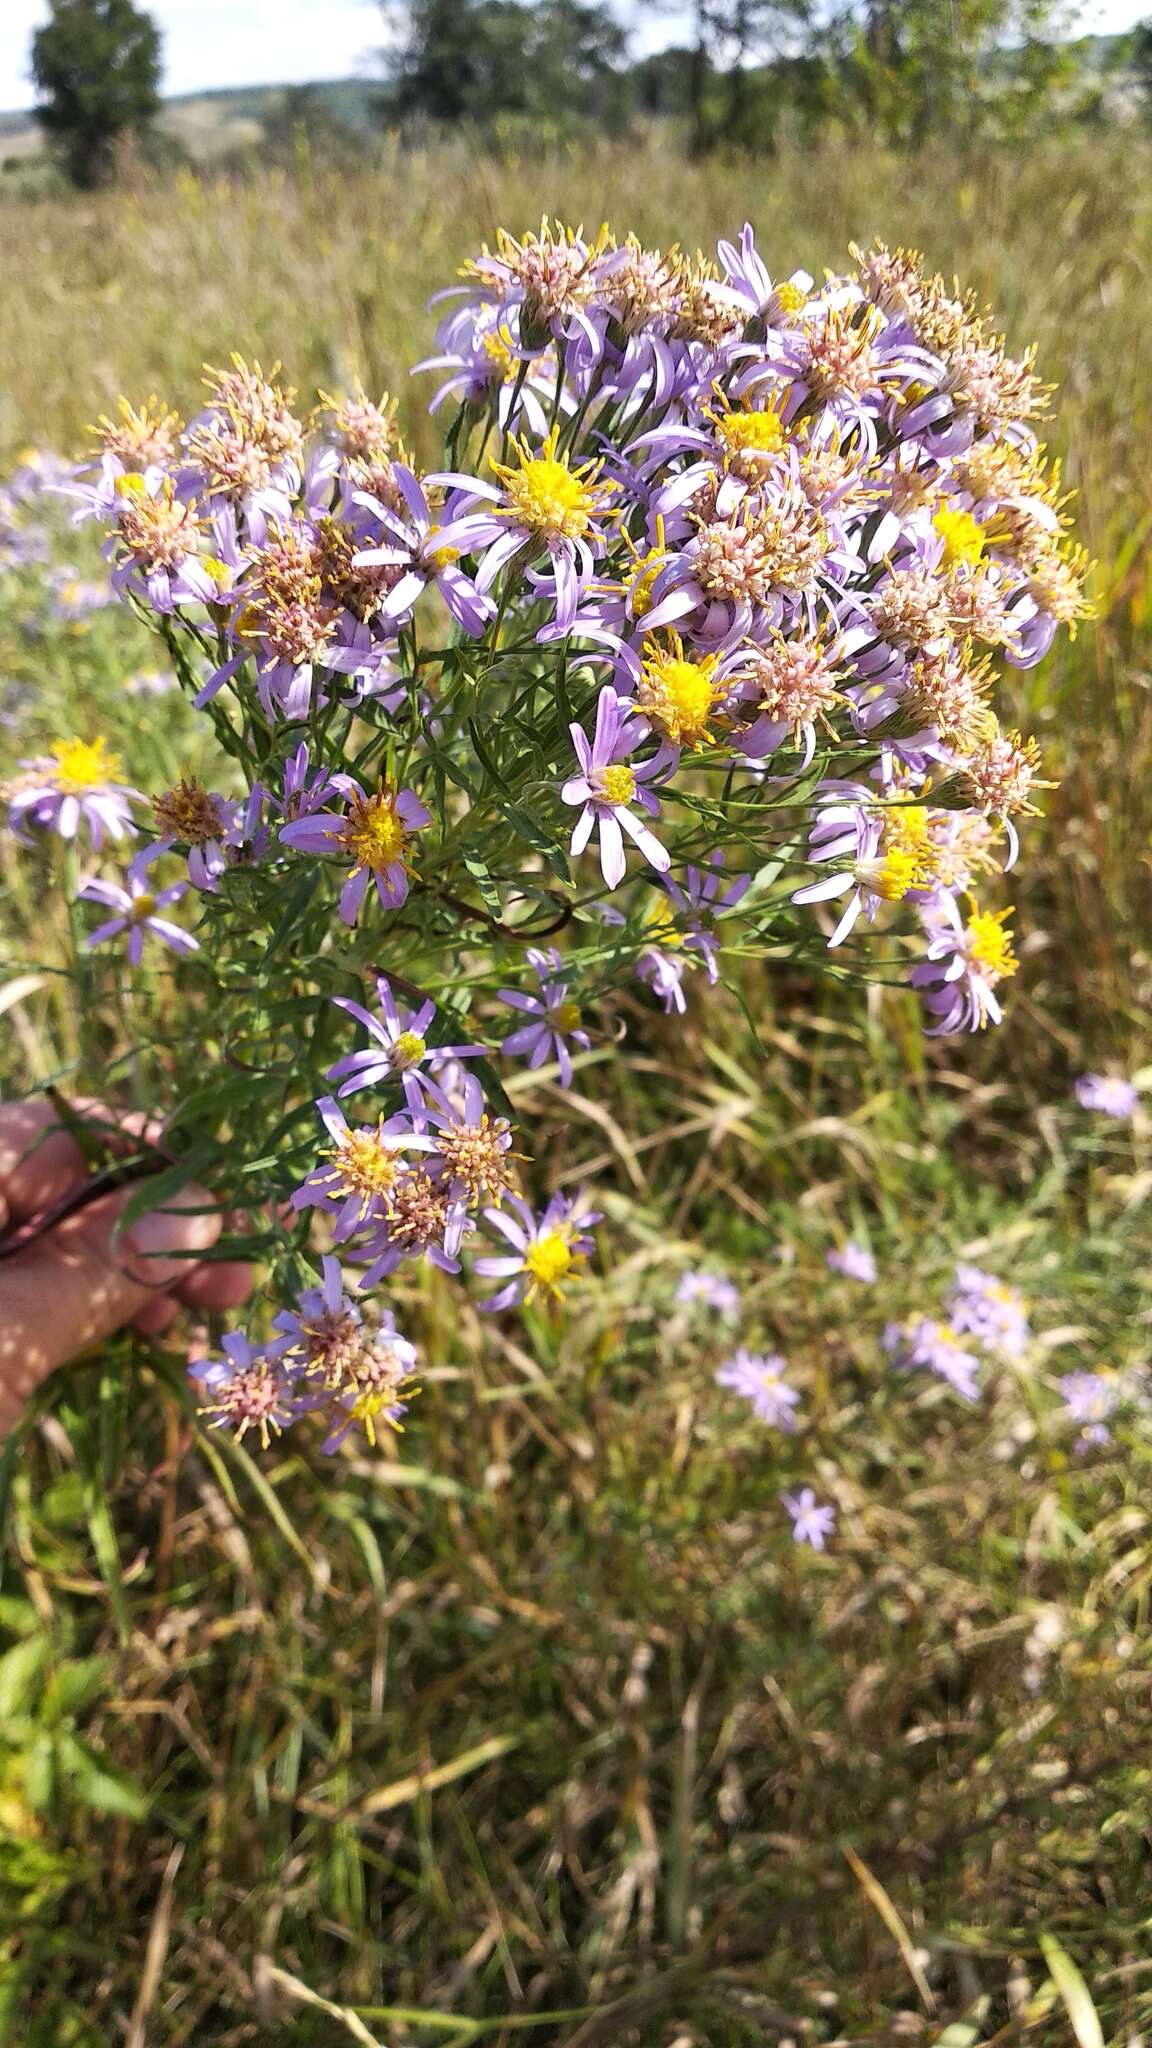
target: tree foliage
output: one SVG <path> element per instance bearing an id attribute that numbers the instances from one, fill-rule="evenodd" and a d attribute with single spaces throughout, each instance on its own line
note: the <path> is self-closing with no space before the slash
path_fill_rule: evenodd
<path id="1" fill-rule="evenodd" d="M 495 115 L 555 118 L 562 114 L 608 114 L 627 50 L 626 36 L 607 7 L 592 0 L 539 0 L 534 6 L 521 0 L 407 0 L 405 5 L 385 5 L 385 14 L 396 31 L 397 45 L 391 65 L 393 85 L 391 111 L 444 123 L 483 122 Z"/>
<path id="2" fill-rule="evenodd" d="M 152 18 L 128 0 L 51 0 L 49 20 L 35 33 L 32 46 L 32 71 L 39 98 L 37 117 L 49 138 L 58 147 L 71 180 L 86 189 L 106 182 L 114 173 L 118 151 L 125 137 L 145 130 L 160 106 L 161 36 Z"/>

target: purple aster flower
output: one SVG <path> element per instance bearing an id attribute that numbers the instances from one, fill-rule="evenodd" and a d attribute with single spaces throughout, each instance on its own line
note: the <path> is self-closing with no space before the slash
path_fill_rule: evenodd
<path id="1" fill-rule="evenodd" d="M 636 978 L 651 989 L 667 1015 L 686 1013 L 687 1001 L 683 986 L 685 967 L 684 961 L 658 947 L 648 945 L 638 957 L 635 967 Z"/>
<path id="2" fill-rule="evenodd" d="M 923 1315 L 905 1324 L 889 1324 L 883 1334 L 883 1345 L 897 1366 L 905 1370 L 924 1369 L 942 1379 L 966 1401 L 975 1402 L 979 1397 L 980 1360 L 977 1355 L 965 1348 L 958 1333 L 946 1322 Z"/>
<path id="3" fill-rule="evenodd" d="M 797 1424 L 792 1411 L 799 1404 L 800 1394 L 783 1379 L 788 1362 L 779 1354 L 757 1355 L 741 1347 L 715 1373 L 716 1384 L 731 1390 L 750 1402 L 753 1411 L 760 1420 L 787 1433 L 795 1432 Z"/>
<path id="4" fill-rule="evenodd" d="M 739 875 L 728 881 L 723 869 L 723 854 L 716 850 L 703 867 L 687 866 L 681 879 L 665 877 L 662 886 L 676 915 L 676 928 L 679 943 L 702 956 L 708 982 L 714 985 L 718 977 L 716 923 L 723 913 L 739 905 L 751 885 L 751 876 Z M 667 944 L 666 930 L 661 920 L 661 931 Z"/>
<path id="5" fill-rule="evenodd" d="M 447 399 L 485 411 L 494 406 L 496 423 L 502 434 L 521 422 L 542 441 L 548 429 L 547 409 L 555 383 L 555 366 L 551 351 L 535 359 L 525 375 L 525 359 L 519 348 L 516 313 L 500 304 L 470 304 L 454 307 L 437 328 L 436 341 L 440 352 L 413 365 L 413 373 L 440 369 L 449 373 L 431 398 L 428 410 L 434 414 Z M 569 393 L 560 402 L 572 404 Z"/>
<path id="6" fill-rule="evenodd" d="M 972 1337 L 987 1351 L 1014 1359 L 1023 1355 L 1031 1338 L 1024 1297 L 1018 1290 L 977 1267 L 962 1262 L 956 1265 L 954 1285 L 946 1303 L 953 1330 Z"/>
<path id="7" fill-rule="evenodd" d="M 384 532 L 383 543 L 362 548 L 352 557 L 355 568 L 383 566 L 398 573 L 398 579 L 381 605 L 381 616 L 398 621 L 407 615 L 429 582 L 434 584 L 451 616 L 467 635 L 478 638 L 495 614 L 496 606 L 458 566 L 462 547 L 446 543 L 421 482 L 405 464 L 392 464 L 392 477 L 406 507 L 407 517 L 402 518 L 367 492 L 354 493 L 353 504 L 370 512 Z"/>
<path id="8" fill-rule="evenodd" d="M 142 793 L 120 782 L 121 764 L 101 738 L 91 742 L 72 740 L 56 743 L 49 756 L 21 761 L 22 772 L 7 787 L 10 829 L 23 844 L 30 844 L 28 829 L 54 832 L 71 841 L 83 824 L 96 851 L 102 846 L 105 833 L 115 840 L 136 832 L 130 809 L 131 800 L 142 801 Z"/>
<path id="9" fill-rule="evenodd" d="M 417 1111 L 425 1101 L 421 1085 L 425 1069 L 433 1078 L 440 1076 L 449 1061 L 485 1056 L 485 1047 L 474 1044 L 428 1044 L 428 1035 L 437 1013 L 430 998 L 413 1011 L 399 1010 L 386 977 L 377 978 L 378 1016 L 348 998 L 333 998 L 336 1005 L 365 1027 L 374 1043 L 362 1050 L 343 1056 L 328 1071 L 326 1078 L 340 1083 L 336 1093 L 340 1100 L 367 1087 L 386 1086 L 400 1081 L 410 1108 Z"/>
<path id="10" fill-rule="evenodd" d="M 1112 1436 L 1107 1422 L 1127 1392 L 1124 1377 L 1085 1370 L 1077 1370 L 1061 1376 L 1056 1384 L 1064 1401 L 1069 1421 L 1079 1426 L 1077 1448 L 1084 1449 L 1109 1442 Z"/>
<path id="11" fill-rule="evenodd" d="M 1120 1120 L 1129 1120 L 1139 1108 L 1139 1094 L 1133 1082 L 1119 1077 L 1088 1073 L 1076 1079 L 1074 1093 L 1080 1107 Z"/>
<path id="12" fill-rule="evenodd" d="M 908 978 L 912 986 L 919 989 L 932 1022 L 928 1035 L 948 1035 L 962 1030 L 975 1031 L 1000 1021 L 1003 1013 L 994 991 L 1001 981 L 1016 973 L 1018 964 L 1006 922 L 1009 912 L 972 912 L 966 923 L 952 897 L 939 890 L 919 912 L 927 943 L 925 959 L 912 967 Z"/>
<path id="13" fill-rule="evenodd" d="M 608 888 L 615 888 L 624 878 L 626 863 L 622 834 L 626 831 L 646 860 L 660 873 L 667 872 L 671 857 L 629 807 L 634 802 L 650 815 L 658 815 L 659 805 L 648 783 L 666 776 L 679 758 L 676 749 L 665 745 L 646 762 L 634 762 L 629 759 L 646 734 L 647 726 L 622 707 L 614 689 L 607 685 L 600 691 L 594 735 L 591 743 L 578 723 L 569 728 L 582 773 L 564 783 L 561 793 L 564 803 L 583 806 L 571 838 L 570 851 L 574 856 L 583 852 L 595 828 L 599 835 L 601 869 Z"/>
<path id="14" fill-rule="evenodd" d="M 674 1299 L 678 1306 L 700 1305 L 727 1319 L 736 1319 L 740 1311 L 740 1293 L 731 1281 L 722 1275 L 704 1268 L 686 1270 L 680 1277 Z"/>
<path id="15" fill-rule="evenodd" d="M 411 833 L 430 824 L 430 813 L 410 789 L 396 791 L 384 785 L 374 794 L 365 794 L 351 778 L 340 774 L 331 779 L 346 800 L 346 812 L 319 811 L 293 819 L 279 830 L 280 841 L 305 852 L 342 853 L 355 863 L 340 895 L 340 916 L 345 924 L 354 925 L 370 883 L 375 887 L 380 902 L 385 909 L 397 909 L 407 898 L 409 886 L 408 845 Z"/>
<path id="16" fill-rule="evenodd" d="M 573 629 L 581 599 L 594 582 L 596 560 L 605 548 L 605 535 L 600 516 L 607 490 L 598 482 L 600 463 L 586 463 L 574 469 L 558 446 L 558 429 L 554 427 L 534 452 L 526 440 L 513 440 L 516 464 L 492 463 L 500 487 L 451 473 L 432 477 L 431 482 L 458 487 L 446 520 L 436 537 L 437 552 L 480 556 L 474 589 L 484 595 L 507 564 L 520 557 L 525 580 L 535 595 L 552 599 L 556 627 L 566 633 Z M 543 556 L 549 563 L 543 574 L 531 566 Z M 492 510 L 469 509 L 488 502 Z"/>
<path id="17" fill-rule="evenodd" d="M 874 1284 L 877 1278 L 876 1260 L 870 1250 L 851 1239 L 839 1249 L 833 1248 L 826 1253 L 826 1264 L 828 1269 L 847 1278 L 869 1285 Z"/>
<path id="18" fill-rule="evenodd" d="M 398 1333 L 393 1313 L 383 1309 L 370 1321 L 345 1292 L 339 1261 L 330 1255 L 323 1258 L 321 1286 L 303 1290 L 294 1309 L 280 1312 L 274 1319 L 280 1356 L 303 1377 L 302 1411 L 324 1413 L 331 1426 L 320 1448 L 327 1453 L 337 1449 L 352 1428 L 359 1427 L 371 1445 L 376 1446 L 379 1424 L 398 1430 L 407 1405 L 401 1396 L 414 1390 L 415 1347 Z"/>
<path id="19" fill-rule="evenodd" d="M 126 935 L 126 950 L 129 963 L 134 966 L 140 962 L 146 934 L 151 934 L 177 954 L 188 955 L 198 950 L 198 941 L 187 931 L 160 914 L 184 894 L 188 885 L 182 879 L 157 892 L 149 890 L 144 869 L 154 850 L 148 849 L 126 871 L 127 888 L 106 880 L 90 878 L 77 891 L 77 900 L 93 902 L 116 913 L 87 936 L 85 943 L 88 950 L 121 935 Z"/>
<path id="20" fill-rule="evenodd" d="M 506 1197 L 510 1183 L 511 1130 L 507 1120 L 489 1115 L 480 1085 L 472 1074 L 462 1074 L 459 1100 L 454 1100 L 439 1083 L 426 1082 L 426 1100 L 420 1114 L 421 1125 L 431 1125 L 436 1144 L 431 1163 L 433 1176 L 443 1180 L 453 1210 L 443 1246 L 450 1256 L 455 1254 L 467 1222 L 467 1210 L 478 1208 L 483 1201 L 500 1202 Z"/>
<path id="21" fill-rule="evenodd" d="M 267 1449 L 272 1435 L 277 1435 L 300 1414 L 290 1377 L 268 1348 L 254 1345 L 238 1331 L 224 1336 L 221 1342 L 222 1358 L 200 1358 L 190 1361 L 187 1370 L 196 1387 L 200 1412 L 208 1417 L 211 1427 L 232 1430 L 241 1441 L 249 1429 L 256 1430 L 263 1448 Z"/>
<path id="22" fill-rule="evenodd" d="M 508 1241 L 510 1252 L 480 1257 L 475 1262 L 476 1272 L 505 1281 L 499 1291 L 479 1305 L 492 1312 L 541 1295 L 555 1302 L 577 1269 L 577 1265 L 594 1247 L 590 1228 L 600 1220 L 600 1213 L 589 1208 L 583 1194 L 572 1198 L 555 1194 L 539 1218 L 520 1197 L 509 1196 L 504 1209 L 485 1209 L 485 1224 Z"/>
<path id="23" fill-rule="evenodd" d="M 806 1545 L 820 1552 L 825 1548 L 826 1540 L 835 1527 L 836 1511 L 832 1505 L 819 1503 L 812 1488 L 806 1487 L 793 1494 L 785 1492 L 779 1496 L 791 1520 L 793 1542 Z"/>
<path id="24" fill-rule="evenodd" d="M 332 1150 L 315 1166 L 291 1197 L 293 1208 L 320 1206 L 331 1216 L 333 1234 L 339 1240 L 387 1215 L 389 1199 L 404 1166 L 404 1153 L 432 1151 L 432 1139 L 414 1130 L 410 1117 L 402 1114 L 369 1126 L 351 1127 L 332 1097 L 319 1098 L 316 1107 L 332 1143 Z"/>
<path id="25" fill-rule="evenodd" d="M 527 1057 L 530 1069 L 541 1067 L 551 1056 L 558 1064 L 560 1086 L 570 1087 L 573 1072 L 568 1043 L 586 1051 L 590 1045 L 589 1034 L 580 1028 L 580 1007 L 569 998 L 569 983 L 558 978 L 563 968 L 562 955 L 555 949 L 529 949 L 526 958 L 538 976 L 539 995 L 505 989 L 498 991 L 498 999 L 534 1020 L 504 1038 L 501 1049 L 507 1058 Z"/>

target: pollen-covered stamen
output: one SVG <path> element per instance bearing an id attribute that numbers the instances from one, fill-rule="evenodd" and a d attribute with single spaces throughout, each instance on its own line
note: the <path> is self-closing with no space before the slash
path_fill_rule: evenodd
<path id="1" fill-rule="evenodd" d="M 265 1450 L 269 1447 L 271 1436 L 280 1434 L 286 1421 L 291 1419 L 285 1408 L 284 1388 L 277 1377 L 266 1365 L 257 1364 L 240 1368 L 201 1405 L 199 1412 L 234 1430 L 238 1439 L 242 1439 L 249 1429 L 255 1429 Z"/>
<path id="2" fill-rule="evenodd" d="M 185 443 L 189 460 L 204 472 L 210 488 L 240 495 L 265 487 L 283 461 L 301 462 L 304 430 L 291 411 L 291 395 L 274 382 L 279 365 L 274 365 L 267 380 L 257 362 L 250 367 L 235 354 L 229 370 L 207 370 L 206 377 L 212 399 L 208 416 L 190 429 Z"/>
<path id="3" fill-rule="evenodd" d="M 938 655 L 922 655 L 909 665 L 905 694 L 901 706 L 914 726 L 934 727 L 941 742 L 966 754 L 994 737 L 997 731 L 995 715 L 985 700 L 991 678 L 986 666 L 970 667 L 963 654 L 951 648 Z"/>
<path id="4" fill-rule="evenodd" d="M 321 391 L 319 415 L 344 454 L 355 461 L 372 464 L 388 461 L 402 447 L 396 417 L 398 403 L 385 392 L 378 403 L 369 400 L 361 383 L 357 382 L 352 396 L 336 397 Z"/>
<path id="5" fill-rule="evenodd" d="M 843 395 L 861 399 L 883 382 L 883 370 L 874 345 L 875 338 L 883 322 L 876 309 L 869 307 L 862 319 L 858 308 L 834 308 L 805 333 L 803 377 L 813 395 L 821 400 Z"/>
<path id="6" fill-rule="evenodd" d="M 338 596 L 325 589 L 320 552 L 315 542 L 293 528 L 272 526 L 264 546 L 254 553 L 250 574 L 245 584 L 246 602 L 235 623 L 239 637 L 260 637 L 273 655 L 296 666 L 318 659 L 337 627 Z"/>
<path id="7" fill-rule="evenodd" d="M 204 524 L 190 503 L 176 498 L 171 480 L 165 477 L 155 495 L 147 489 L 141 476 L 135 473 L 127 473 L 117 479 L 115 488 L 117 533 L 124 546 L 144 570 L 178 568 L 195 550 Z"/>
<path id="8" fill-rule="evenodd" d="M 524 528 L 532 535 L 544 540 L 580 539 L 588 532 L 599 498 L 594 485 L 601 465 L 591 462 L 572 469 L 566 455 L 557 453 L 558 429 L 553 429 L 535 454 L 523 438 L 512 442 L 518 458 L 516 467 L 493 462 L 492 467 L 504 489 L 507 503 L 497 513 Z"/>
<path id="9" fill-rule="evenodd" d="M 166 465 L 172 459 L 181 425 L 179 415 L 171 411 L 153 394 L 135 409 L 123 395 L 117 400 L 115 417 L 101 416 L 92 431 L 98 434 L 103 450 L 121 461 L 127 470 L 135 472 Z"/>
<path id="10" fill-rule="evenodd" d="M 710 721 L 724 689 L 717 678 L 719 659 L 716 655 L 689 656 L 677 634 L 669 634 L 667 647 L 652 639 L 644 642 L 635 703 L 674 744 L 698 747 L 712 740 Z"/>
<path id="11" fill-rule="evenodd" d="M 152 809 L 156 826 L 163 836 L 193 847 L 203 847 L 220 838 L 227 828 L 227 819 L 222 800 L 208 791 L 204 784 L 194 777 L 183 777 L 171 788 L 153 799 Z"/>
<path id="12" fill-rule="evenodd" d="M 475 1123 L 451 1122 L 440 1128 L 437 1137 L 437 1148 L 451 1180 L 462 1184 L 466 1191 L 469 1205 L 475 1207 L 484 1199 L 495 1200 L 512 1185 L 509 1159 L 510 1127 L 506 1119 L 494 1118 L 484 1111 Z"/>
<path id="13" fill-rule="evenodd" d="M 397 1182 L 401 1169 L 396 1147 L 386 1142 L 382 1119 L 376 1127 L 349 1131 L 327 1155 L 332 1165 L 317 1177 L 327 1193 L 343 1197 L 359 1197 L 361 1217 L 385 1201 Z"/>
<path id="14" fill-rule="evenodd" d="M 834 729 L 829 722 L 829 714 L 844 701 L 839 686 L 841 674 L 830 665 L 823 649 L 813 642 L 777 639 L 756 650 L 750 660 L 748 676 L 757 694 L 757 708 L 763 716 L 788 726 L 794 739 L 798 739 L 804 728 L 819 723 L 834 738 Z"/>
<path id="15" fill-rule="evenodd" d="M 298 1333 L 293 1345 L 293 1353 L 298 1355 L 305 1370 L 320 1376 L 329 1387 L 341 1383 L 350 1371 L 363 1341 L 362 1324 L 349 1307 L 342 1306 L 336 1310 L 324 1310 L 312 1317 L 298 1318 Z"/>
<path id="16" fill-rule="evenodd" d="M 399 863 L 407 868 L 406 853 L 408 834 L 396 806 L 395 793 L 385 788 L 372 795 L 353 798 L 346 820 L 338 836 L 338 842 L 351 857 L 357 870 L 365 868 L 379 874 Z"/>
<path id="17" fill-rule="evenodd" d="M 422 1168 L 405 1169 L 397 1179 L 386 1203 L 388 1240 L 406 1253 L 416 1255 L 443 1241 L 449 1218 L 449 1200 L 445 1187 L 432 1179 Z"/>
<path id="18" fill-rule="evenodd" d="M 972 807 L 1002 817 L 1024 814 L 1039 815 L 1031 799 L 1032 790 L 1055 786 L 1040 779 L 1038 772 L 1042 759 L 1035 739 L 1023 740 L 1018 732 L 997 733 L 966 758 L 958 780 L 963 797 Z"/>
<path id="19" fill-rule="evenodd" d="M 347 607 L 359 621 L 368 622 L 376 615 L 385 598 L 406 572 L 402 564 L 355 565 L 353 558 L 363 545 L 348 528 L 328 514 L 317 521 L 312 563 L 328 597 Z"/>
<path id="20" fill-rule="evenodd" d="M 812 582 L 823 562 L 828 546 L 827 528 L 819 512 L 800 494 L 761 510 L 746 513 L 738 520 L 717 521 L 702 525 L 692 547 L 693 568 L 702 588 L 712 596 L 763 605 L 780 589 L 803 589 Z"/>
<path id="21" fill-rule="evenodd" d="M 58 788 L 66 794 L 77 794 L 104 787 L 119 780 L 123 772 L 122 764 L 118 756 L 111 752 L 102 737 L 90 742 L 74 739 L 54 743 L 50 750 L 52 776 Z"/>

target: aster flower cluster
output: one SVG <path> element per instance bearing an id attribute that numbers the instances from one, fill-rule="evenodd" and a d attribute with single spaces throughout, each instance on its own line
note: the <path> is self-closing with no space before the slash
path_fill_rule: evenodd
<path id="1" fill-rule="evenodd" d="M 977 1030 L 1000 1015 L 998 990 L 1017 967 L 1005 909 L 982 900 L 1043 784 L 1034 744 L 1000 728 L 992 702 L 998 663 L 1030 667 L 1085 611 L 1062 491 L 1035 437 L 1046 393 L 979 312 L 901 252 L 871 249 L 841 276 L 771 278 L 749 228 L 709 259 L 544 224 L 481 252 L 441 301 L 429 407 L 446 427 L 441 466 L 425 472 L 406 449 L 395 403 L 357 389 L 301 410 L 280 371 L 237 358 L 207 372 L 204 402 L 187 421 L 156 396 L 120 405 L 97 425 L 94 457 L 54 486 L 104 549 L 110 593 L 152 624 L 219 760 L 206 782 L 189 768 L 168 789 L 134 790 L 99 735 L 74 735 L 22 764 L 7 793 L 11 824 L 24 841 L 71 838 L 94 856 L 77 898 L 109 912 L 88 935 L 97 955 L 117 946 L 195 987 L 220 1041 L 219 1073 L 196 1092 L 204 1141 L 229 1197 L 274 1213 L 274 1287 L 332 1243 L 369 1292 L 415 1257 L 454 1273 L 472 1237 L 499 1241 L 475 1266 L 497 1282 L 493 1307 L 552 1301 L 587 1254 L 594 1215 L 583 1197 L 528 1207 L 502 1074 L 520 1066 L 561 1091 L 627 1029 L 626 983 L 676 1019 L 740 958 L 817 958 L 875 920 L 889 922 L 932 1031 Z M 140 837 L 126 872 L 105 872 L 109 845 Z M 361 1122 L 341 1106 L 363 1090 Z"/>
<path id="2" fill-rule="evenodd" d="M 980 1396 L 988 1367 L 996 1362 L 1020 1361 L 1032 1341 L 1026 1301 L 1018 1289 L 970 1263 L 959 1262 L 939 1315 L 921 1314 L 901 1323 L 889 1322 L 883 1333 L 883 1344 L 894 1365 L 905 1371 L 924 1370 L 940 1379 L 965 1401 L 976 1402 Z"/>

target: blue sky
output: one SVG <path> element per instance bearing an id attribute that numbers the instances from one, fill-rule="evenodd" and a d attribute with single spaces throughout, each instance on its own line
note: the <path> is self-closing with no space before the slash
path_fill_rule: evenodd
<path id="1" fill-rule="evenodd" d="M 372 69 L 372 57 L 385 40 L 377 0 L 151 0 L 150 9 L 165 34 L 165 92 L 178 93 L 245 84 L 301 82 L 352 75 Z M 45 0 L 0 0 L 0 111 L 32 104 L 27 57 L 33 31 L 47 15 Z M 1148 11 L 1150 0 L 1086 0 L 1079 19 L 1084 30 L 1124 29 Z M 642 39 L 651 44 L 684 38 L 691 11 L 686 6 L 679 24 L 673 8 L 660 9 L 660 30 Z"/>

